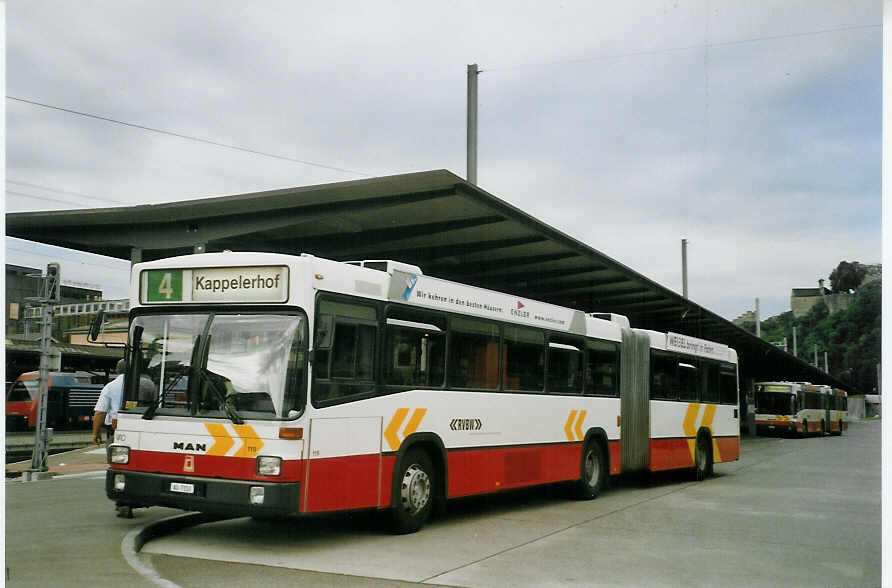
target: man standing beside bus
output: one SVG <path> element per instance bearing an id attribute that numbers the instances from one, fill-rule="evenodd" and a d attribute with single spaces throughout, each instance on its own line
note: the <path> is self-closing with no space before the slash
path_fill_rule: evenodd
<path id="1" fill-rule="evenodd" d="M 115 379 L 107 383 L 102 390 L 94 408 L 93 427 L 92 426 L 93 442 L 97 445 L 101 445 L 102 429 L 106 430 L 109 441 L 113 436 L 114 432 L 112 428 L 113 421 L 116 417 L 121 404 L 123 390 L 124 376 L 126 369 L 126 361 L 122 359 L 117 362 L 115 371 L 118 375 Z"/>

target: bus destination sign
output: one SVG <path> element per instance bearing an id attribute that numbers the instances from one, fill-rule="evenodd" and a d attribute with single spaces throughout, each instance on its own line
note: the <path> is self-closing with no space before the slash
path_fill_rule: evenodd
<path id="1" fill-rule="evenodd" d="M 668 332 L 666 336 L 666 349 L 683 353 L 725 361 L 729 361 L 729 348 L 723 344 L 700 339 L 686 335 Z"/>
<path id="2" fill-rule="evenodd" d="M 203 302 L 216 303 L 280 303 L 288 301 L 288 268 L 284 266 L 259 266 L 257 267 L 223 267 L 211 268 L 146 270 L 141 273 L 141 301 L 148 304 L 171 303 L 199 303 Z"/>

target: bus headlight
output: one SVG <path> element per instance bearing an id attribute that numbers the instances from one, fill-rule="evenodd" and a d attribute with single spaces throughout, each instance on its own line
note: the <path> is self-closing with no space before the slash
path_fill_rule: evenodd
<path id="1" fill-rule="evenodd" d="M 271 456 L 258 456 L 256 459 L 256 474 L 263 476 L 279 476 L 281 472 L 281 467 L 282 461 L 281 457 Z"/>
<path id="2" fill-rule="evenodd" d="M 130 448 L 126 446 L 116 445 L 109 446 L 109 463 L 114 464 L 128 464 L 130 456 Z"/>

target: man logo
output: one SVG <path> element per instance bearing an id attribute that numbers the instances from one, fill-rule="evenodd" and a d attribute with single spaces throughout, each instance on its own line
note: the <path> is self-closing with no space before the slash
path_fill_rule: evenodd
<path id="1" fill-rule="evenodd" d="M 194 472 L 194 455 L 187 455 L 184 460 L 183 469 L 184 472 Z"/>

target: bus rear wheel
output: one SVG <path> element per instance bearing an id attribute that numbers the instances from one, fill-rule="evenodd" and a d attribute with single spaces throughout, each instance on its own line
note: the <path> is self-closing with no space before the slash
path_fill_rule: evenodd
<path id="1" fill-rule="evenodd" d="M 607 466 L 602 445 L 594 439 L 587 443 L 583 449 L 581 465 L 581 477 L 577 484 L 576 497 L 581 500 L 590 500 L 596 498 L 604 488 L 607 474 Z"/>
<path id="2" fill-rule="evenodd" d="M 711 443 L 708 436 L 704 434 L 699 436 L 697 439 L 695 453 L 695 476 L 697 481 L 702 481 L 712 475 L 713 471 L 713 460 Z"/>
<path id="3" fill-rule="evenodd" d="M 838 428 L 835 435 L 840 436 L 843 434 L 843 423 L 841 419 L 838 423 Z"/>
<path id="4" fill-rule="evenodd" d="M 404 456 L 398 476 L 395 481 L 396 487 L 393 496 L 393 502 L 391 510 L 391 524 L 394 534 L 404 534 L 413 533 L 420 529 L 428 519 L 432 508 L 435 486 L 434 482 L 435 478 L 432 463 L 427 453 L 419 449 L 410 449 Z"/>
<path id="5" fill-rule="evenodd" d="M 802 424 L 802 432 L 801 437 L 804 437 L 808 435 L 808 424 L 807 420 L 804 420 Z"/>

